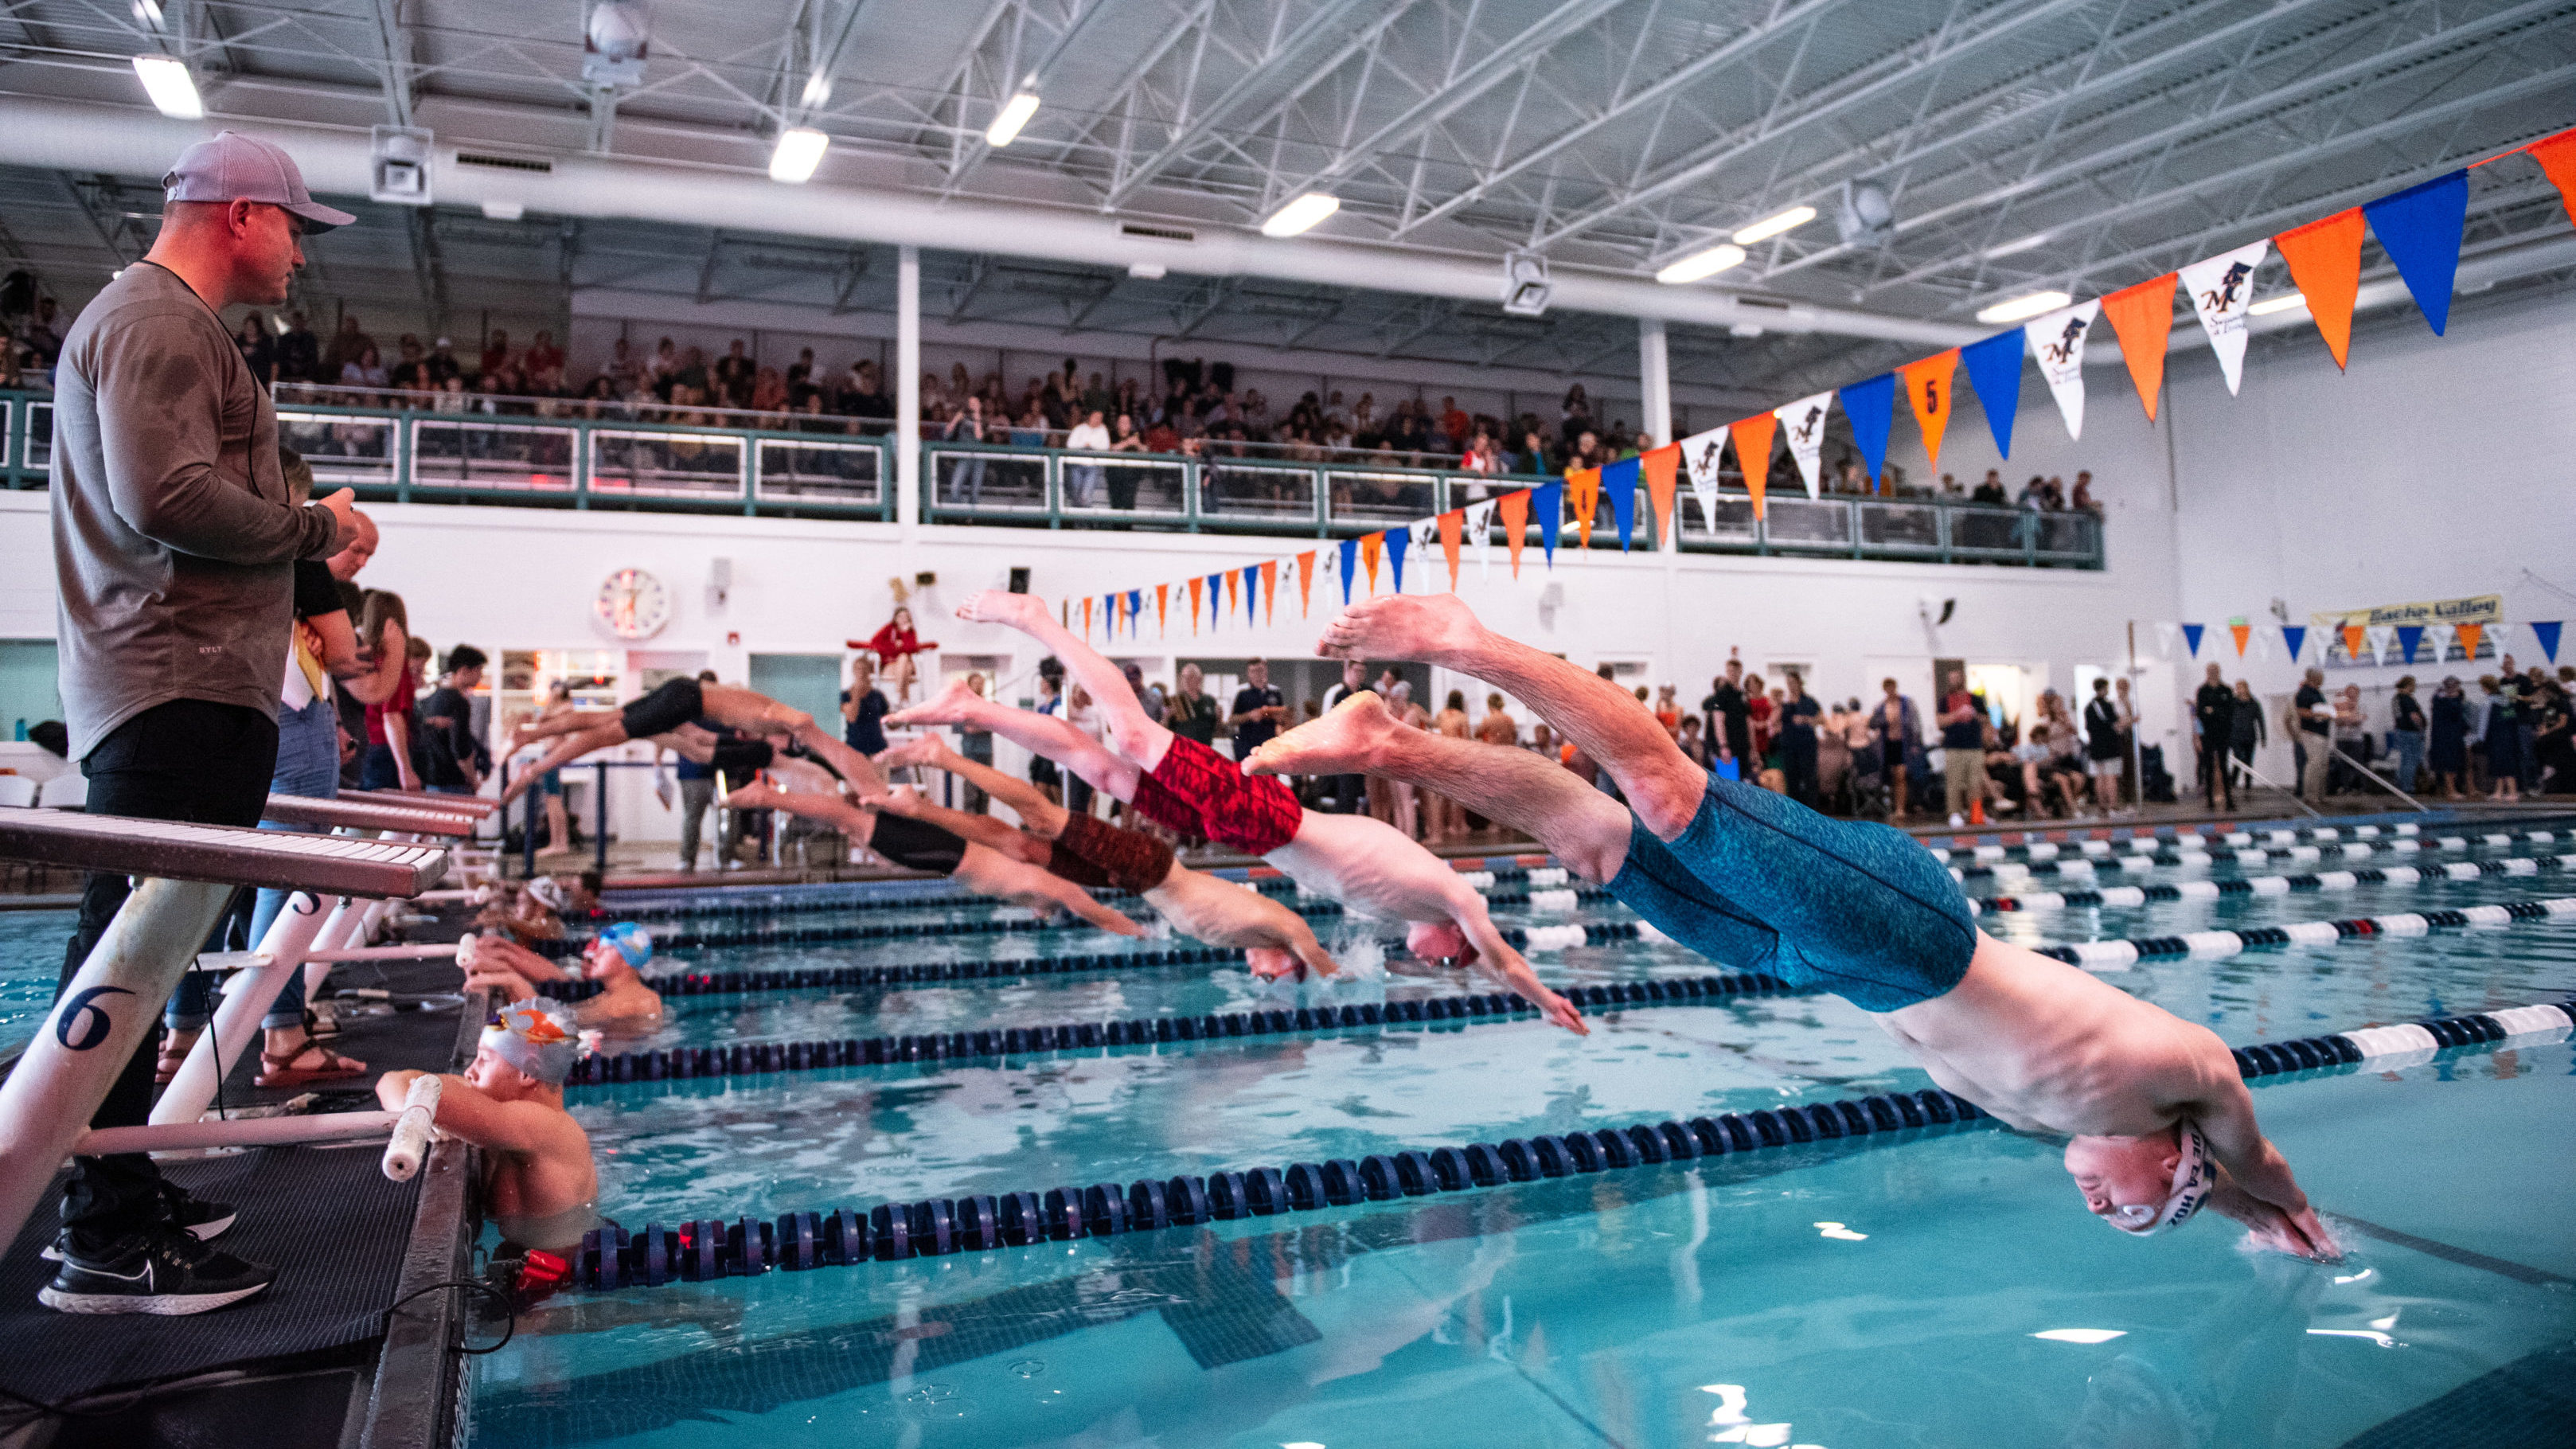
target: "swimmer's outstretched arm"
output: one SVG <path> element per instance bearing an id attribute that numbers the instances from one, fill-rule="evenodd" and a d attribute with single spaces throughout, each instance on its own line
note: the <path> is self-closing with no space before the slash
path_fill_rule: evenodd
<path id="1" fill-rule="evenodd" d="M 519 771 L 499 795 L 500 802 L 505 806 L 530 788 L 546 774 L 594 751 L 623 743 L 627 740 L 621 720 L 612 713 L 605 724 L 597 724 L 573 734 L 548 750 L 537 762 Z"/>
<path id="2" fill-rule="evenodd" d="M 874 798 L 886 794 L 889 785 L 871 760 L 841 739 L 809 720 L 792 731 L 793 740 L 826 762 L 863 798 Z"/>
<path id="3" fill-rule="evenodd" d="M 2223 1080 L 2213 1080 L 2201 1099 L 2181 1109 L 2197 1122 L 2221 1171 L 2209 1206 L 2243 1223 L 2281 1248 L 2314 1258 L 2337 1259 L 2342 1252 L 2317 1215 L 2284 1158 L 2259 1130 L 2249 1090 L 2235 1071 L 2232 1058 L 2224 1058 L 2227 1069 Z"/>
<path id="4" fill-rule="evenodd" d="M 728 792 L 720 802 L 730 809 L 778 809 L 836 827 L 855 844 L 863 844 L 874 830 L 871 807 L 850 801 L 831 793 L 782 790 L 766 781 L 757 780 Z"/>
<path id="5" fill-rule="evenodd" d="M 1589 1035 L 1589 1028 L 1577 1007 L 1539 981 L 1525 959 L 1494 928 L 1482 897 L 1461 883 L 1459 888 L 1465 895 L 1453 901 L 1452 917 L 1459 930 L 1478 952 L 1478 967 L 1491 972 L 1524 999 L 1539 1007 L 1551 1022 L 1578 1035 Z"/>
<path id="6" fill-rule="evenodd" d="M 441 1131 L 487 1149 L 533 1156 L 579 1155 L 588 1161 L 590 1151 L 587 1137 L 563 1108 L 530 1101 L 501 1102 L 492 1098 L 459 1075 L 439 1074 L 440 1098 L 433 1122 Z M 381 1106 L 390 1112 L 403 1110 L 412 1080 L 433 1074 L 408 1069 L 387 1072 L 375 1084 Z"/>
<path id="7" fill-rule="evenodd" d="M 1058 907 L 1113 933 L 1142 937 L 1146 930 L 1121 913 L 1098 902 L 1082 888 L 1028 864 L 1004 856 L 970 841 L 952 878 L 976 893 L 993 896 L 1045 914 Z"/>

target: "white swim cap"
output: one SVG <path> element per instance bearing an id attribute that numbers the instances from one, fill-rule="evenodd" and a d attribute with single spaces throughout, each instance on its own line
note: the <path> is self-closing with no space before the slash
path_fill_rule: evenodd
<path id="1" fill-rule="evenodd" d="M 2116 1206 L 2107 1220 L 2117 1229 L 2138 1237 L 2150 1237 L 2180 1225 L 2205 1206 L 2214 1185 L 2215 1173 L 2203 1135 L 2194 1122 L 2186 1118 L 2175 1125 L 2180 1155 L 2173 1175 L 2170 1193 L 2161 1208 L 2136 1204 Z"/>
<path id="2" fill-rule="evenodd" d="M 514 1004 L 498 1011 L 484 1029 L 479 1043 L 528 1077 L 557 1086 L 563 1085 L 579 1055 L 579 1040 L 567 1015 L 554 1003 L 539 999 Z"/>

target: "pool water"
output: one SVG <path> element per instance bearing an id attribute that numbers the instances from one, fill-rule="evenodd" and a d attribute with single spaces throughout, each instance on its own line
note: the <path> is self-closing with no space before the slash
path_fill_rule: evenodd
<path id="1" fill-rule="evenodd" d="M 0 910 L 0 1053 L 12 1053 L 33 1035 L 52 1004 L 67 945 L 77 920 L 76 910 L 37 909 L 33 910 Z"/>
<path id="2" fill-rule="evenodd" d="M 2576 1053 L 2554 1041 L 2458 1051 L 2408 1069 L 2267 1080 L 2256 1097 L 2266 1127 L 2353 1251 L 2331 1267 L 2242 1251 L 2222 1220 L 2142 1244 L 2105 1230 L 2080 1209 L 2052 1144 L 1979 1124 L 1261 1219 L 939 1258 L 557 1298 L 522 1319 L 516 1341 L 475 1366 L 470 1433 L 479 1445 L 1496 1445 L 2335 1445 L 2447 1395 L 2463 1424 L 2519 1409 L 2495 1370 L 2552 1377 L 2576 1327 L 2576 1243 L 2562 1216 L 2576 1177 Z M 1930 1082 L 1864 1014 L 1829 996 L 1599 1010 L 1586 1040 L 1533 1020 L 1174 1043 L 949 1065 L 898 1065 L 573 1090 L 571 1104 L 599 1152 L 604 1210 L 631 1227 L 1318 1161 L 1922 1088 Z M 2576 923 L 2560 921 L 2142 964 L 2104 978 L 2241 1043 L 2561 998 L 2576 990 Z M 1338 984 L 1266 988 L 1207 964 L 893 988 L 675 998 L 648 1047 L 909 1033 L 1492 990 L 1399 966 Z M 2559 873 L 1983 917 L 1989 932 L 2036 944 L 2381 914 L 2572 893 L 2576 879 Z M 675 950 L 657 969 L 718 971 L 1109 950 L 1097 932 Z M 1633 941 L 1535 956 L 1553 985 L 1722 970 L 1672 945 Z M 1504 925 L 1634 919 L 1607 901 L 1567 914 L 1498 907 Z M 2145 876 L 2212 879 L 2306 868 L 2214 865 Z M 982 919 L 991 907 L 943 904 L 948 919 Z"/>

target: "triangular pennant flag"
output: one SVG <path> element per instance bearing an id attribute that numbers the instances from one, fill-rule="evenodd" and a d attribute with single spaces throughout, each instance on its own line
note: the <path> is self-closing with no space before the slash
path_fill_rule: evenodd
<path id="1" fill-rule="evenodd" d="M 2179 270 L 2180 281 L 2205 330 L 2232 397 L 2238 392 L 2243 357 L 2247 341 L 2246 320 L 2252 301 L 2252 277 L 2269 252 L 2269 240 L 2259 240 L 2229 252 L 2191 264 Z"/>
<path id="2" fill-rule="evenodd" d="M 1115 641 L 1119 611 L 1118 606 L 1119 596 L 1114 593 L 1104 595 L 1104 638 Z"/>
<path id="3" fill-rule="evenodd" d="M 2529 624 L 2548 661 L 2552 664 L 2556 663 L 2561 638 L 2563 621 L 2548 621 Z"/>
<path id="4" fill-rule="evenodd" d="M 1404 563 L 1412 541 L 1411 530 L 1407 528 L 1390 528 L 1383 533 L 1385 552 L 1390 565 L 1393 592 L 1401 594 L 1403 590 Z"/>
<path id="5" fill-rule="evenodd" d="M 1191 609 L 1191 624 L 1193 637 L 1199 632 L 1199 618 L 1204 580 L 1196 575 L 1187 580 Z"/>
<path id="6" fill-rule="evenodd" d="M 1229 569 L 1222 572 L 1223 590 L 1225 605 L 1224 613 L 1230 615 L 1239 597 L 1240 587 L 1237 571 Z"/>
<path id="7" fill-rule="evenodd" d="M 2358 624 L 2346 624 L 2339 630 L 2347 661 L 2357 663 L 2366 638 L 2366 626 Z"/>
<path id="8" fill-rule="evenodd" d="M 2439 663 L 2444 660 L 2449 645 L 2455 637 L 2456 631 L 2449 624 L 2435 623 L 2424 627 L 2429 652 L 2429 662 Z"/>
<path id="9" fill-rule="evenodd" d="M 1242 569 L 1245 613 L 1248 626 L 1257 623 L 1258 590 L 1261 573 L 1258 565 L 1247 565 Z"/>
<path id="10" fill-rule="evenodd" d="M 1093 608 L 1093 599 L 1087 593 L 1082 600 L 1083 630 L 1083 637 L 1087 639 L 1091 631 Z"/>
<path id="11" fill-rule="evenodd" d="M 2017 328 L 1960 349 L 1960 357 L 1983 410 L 2000 453 L 2009 459 L 2010 442 L 2017 410 L 2025 348 L 2025 333 Z"/>
<path id="12" fill-rule="evenodd" d="M 1440 533 L 1440 522 L 1437 516 L 1415 520 L 1409 527 L 1413 557 L 1417 566 L 1417 578 L 1421 577 L 1419 571 L 1420 563 L 1438 540 Z M 1424 592 L 1431 592 L 1429 582 L 1425 580 Z"/>
<path id="13" fill-rule="evenodd" d="M 1922 430 L 1931 469 L 1937 472 L 1939 451 L 1953 402 L 1951 391 L 1954 371 L 1962 350 L 1954 348 L 1897 369 L 1904 382 L 1909 404 Z"/>
<path id="14" fill-rule="evenodd" d="M 2437 336 L 2445 332 L 2463 234 L 2467 201 L 2467 175 L 2464 169 L 2363 205 L 2373 235 L 2398 271 Z"/>
<path id="15" fill-rule="evenodd" d="M 2252 631 L 2250 638 L 2250 644 L 2253 655 L 2259 659 L 2269 659 L 2271 632 L 2267 630 Z"/>
<path id="16" fill-rule="evenodd" d="M 1360 551 L 1368 582 L 1369 594 L 1374 597 L 1379 561 L 1387 541 L 1387 535 L 1382 531 L 1365 535 L 1360 540 Z"/>
<path id="17" fill-rule="evenodd" d="M 1505 495 L 1496 501 L 1498 514 L 1503 528 L 1512 577 L 1517 579 L 1533 497 L 1532 490 L 1522 489 Z"/>
<path id="18" fill-rule="evenodd" d="M 2205 626 L 2197 623 L 2182 623 L 2181 628 L 2189 650 L 2190 657 L 2196 659 L 2200 648 Z"/>
<path id="19" fill-rule="evenodd" d="M 1835 394 L 1827 391 L 1778 408 L 1773 412 L 1786 439 L 1788 449 L 1811 500 L 1820 497 L 1821 457 L 1826 421 Z"/>
<path id="20" fill-rule="evenodd" d="M 2462 649 L 2464 659 L 2474 660 L 2483 635 L 2483 625 L 2476 623 L 2462 623 L 2454 626 L 2454 636 Z"/>
<path id="21" fill-rule="evenodd" d="M 2101 298 L 2101 311 L 2111 321 L 2127 366 L 2149 420 L 2155 420 L 2172 318 L 2172 301 L 2179 275 L 2170 273 Z"/>
<path id="22" fill-rule="evenodd" d="M 1461 542 L 1466 516 L 1464 509 L 1441 514 L 1435 522 L 1449 577 L 1449 592 L 1456 593 Z"/>
<path id="23" fill-rule="evenodd" d="M 2366 631 L 2367 643 L 2372 652 L 2374 663 L 2384 665 L 2385 657 L 2393 631 L 2387 626 L 2371 626 Z"/>
<path id="24" fill-rule="evenodd" d="M 1142 589 L 1131 589 L 1127 595 L 1126 609 L 1130 628 L 1131 638 L 1136 636 L 1140 626 Z"/>
<path id="25" fill-rule="evenodd" d="M 1358 539 L 1345 539 L 1338 546 L 1338 570 L 1345 607 L 1350 605 L 1354 579 L 1357 571 L 1355 565 L 1359 544 Z"/>
<path id="26" fill-rule="evenodd" d="M 1684 469 L 1692 492 L 1699 504 L 1704 526 L 1713 529 L 1716 503 L 1721 481 L 1722 455 L 1730 434 L 1726 427 L 1720 426 L 1685 438 L 1679 445 Z"/>
<path id="27" fill-rule="evenodd" d="M 1532 490 L 1531 505 L 1539 520 L 1545 563 L 1552 569 L 1553 554 L 1559 542 L 1564 510 L 1565 483 L 1555 481 Z"/>
<path id="28" fill-rule="evenodd" d="M 1277 580 L 1279 563 L 1276 559 L 1260 564 L 1262 594 L 1265 601 L 1264 623 L 1275 623 Z"/>
<path id="29" fill-rule="evenodd" d="M 2308 630 L 2308 626 L 2291 626 L 2283 625 L 2281 630 L 2288 659 L 2294 662 L 2300 657 Z"/>
<path id="30" fill-rule="evenodd" d="M 1766 412 L 1731 423 L 1728 428 L 1735 444 L 1737 460 L 1757 519 L 1767 517 L 1766 492 L 1768 471 L 1774 436 L 1779 425 L 1776 415 Z"/>
<path id="31" fill-rule="evenodd" d="M 1168 606 L 1170 585 L 1166 583 L 1156 584 L 1156 591 L 1158 634 L 1168 635 Z"/>
<path id="32" fill-rule="evenodd" d="M 1880 477 L 1892 424 L 1896 378 L 1892 372 L 1839 389 L 1839 398 L 1873 483 Z"/>
<path id="33" fill-rule="evenodd" d="M 1565 482 L 1582 548 L 1588 551 L 1601 492 L 1602 469 L 1595 468 L 1570 471 Z"/>
<path id="34" fill-rule="evenodd" d="M 2360 271 L 2360 255 L 2366 227 L 2362 209 L 2357 206 L 2274 236 L 2274 240 L 2311 317 L 2340 369 L 2347 364 L 2352 319 Z"/>
<path id="35" fill-rule="evenodd" d="M 1297 555 L 1296 559 L 1301 598 L 1301 618 L 1311 617 L 1311 587 L 1318 551 L 1308 550 Z"/>
<path id="36" fill-rule="evenodd" d="M 2541 165 L 2546 175 L 2561 194 L 2563 205 L 2572 220 L 2576 220 L 2576 129 L 2572 129 L 2536 142 L 2528 148 L 2529 155 Z"/>
<path id="37" fill-rule="evenodd" d="M 2231 622 L 2228 627 L 2235 644 L 2237 654 L 2241 659 L 2245 654 L 2252 632 L 2251 626 L 2241 622 Z"/>
<path id="38" fill-rule="evenodd" d="M 1676 479 L 1683 451 L 1678 444 L 1668 444 L 1645 452 L 1640 459 L 1641 473 L 1655 514 L 1654 535 L 1655 546 L 1662 547 L 1666 538 L 1678 538 L 1678 521 L 1675 517 Z"/>
<path id="39" fill-rule="evenodd" d="M 1641 472 L 1640 459 L 1631 457 L 1605 465 L 1599 472 L 1600 488 L 1610 499 L 1623 552 L 1630 551 L 1635 520 L 1636 494 Z"/>
<path id="40" fill-rule="evenodd" d="M 2179 626 L 2173 623 L 2160 621 L 2154 624 L 2157 640 L 2159 657 L 2168 659 L 2179 632 Z"/>
<path id="41" fill-rule="evenodd" d="M 1500 500 L 1488 499 L 1470 505 L 1465 511 L 1464 530 L 1475 538 L 1480 571 L 1480 582 L 1489 582 L 1493 524 Z"/>
<path id="42" fill-rule="evenodd" d="M 2403 661 L 2410 664 L 2414 662 L 2425 631 L 2422 625 L 2398 625 L 2396 631 Z"/>
<path id="43" fill-rule="evenodd" d="M 2080 440 L 2085 402 L 2085 389 L 2082 370 L 2086 339 L 2100 315 L 2102 303 L 2097 298 L 2034 319 L 2023 327 L 2031 353 L 2050 389 L 2071 438 Z"/>

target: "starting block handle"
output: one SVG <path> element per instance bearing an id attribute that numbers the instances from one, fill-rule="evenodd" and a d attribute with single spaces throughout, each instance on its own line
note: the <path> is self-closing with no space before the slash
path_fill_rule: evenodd
<path id="1" fill-rule="evenodd" d="M 442 1087 L 442 1079 L 433 1073 L 414 1079 L 384 1155 L 382 1164 L 385 1177 L 397 1182 L 410 1180 L 418 1172 L 431 1137 Z"/>

